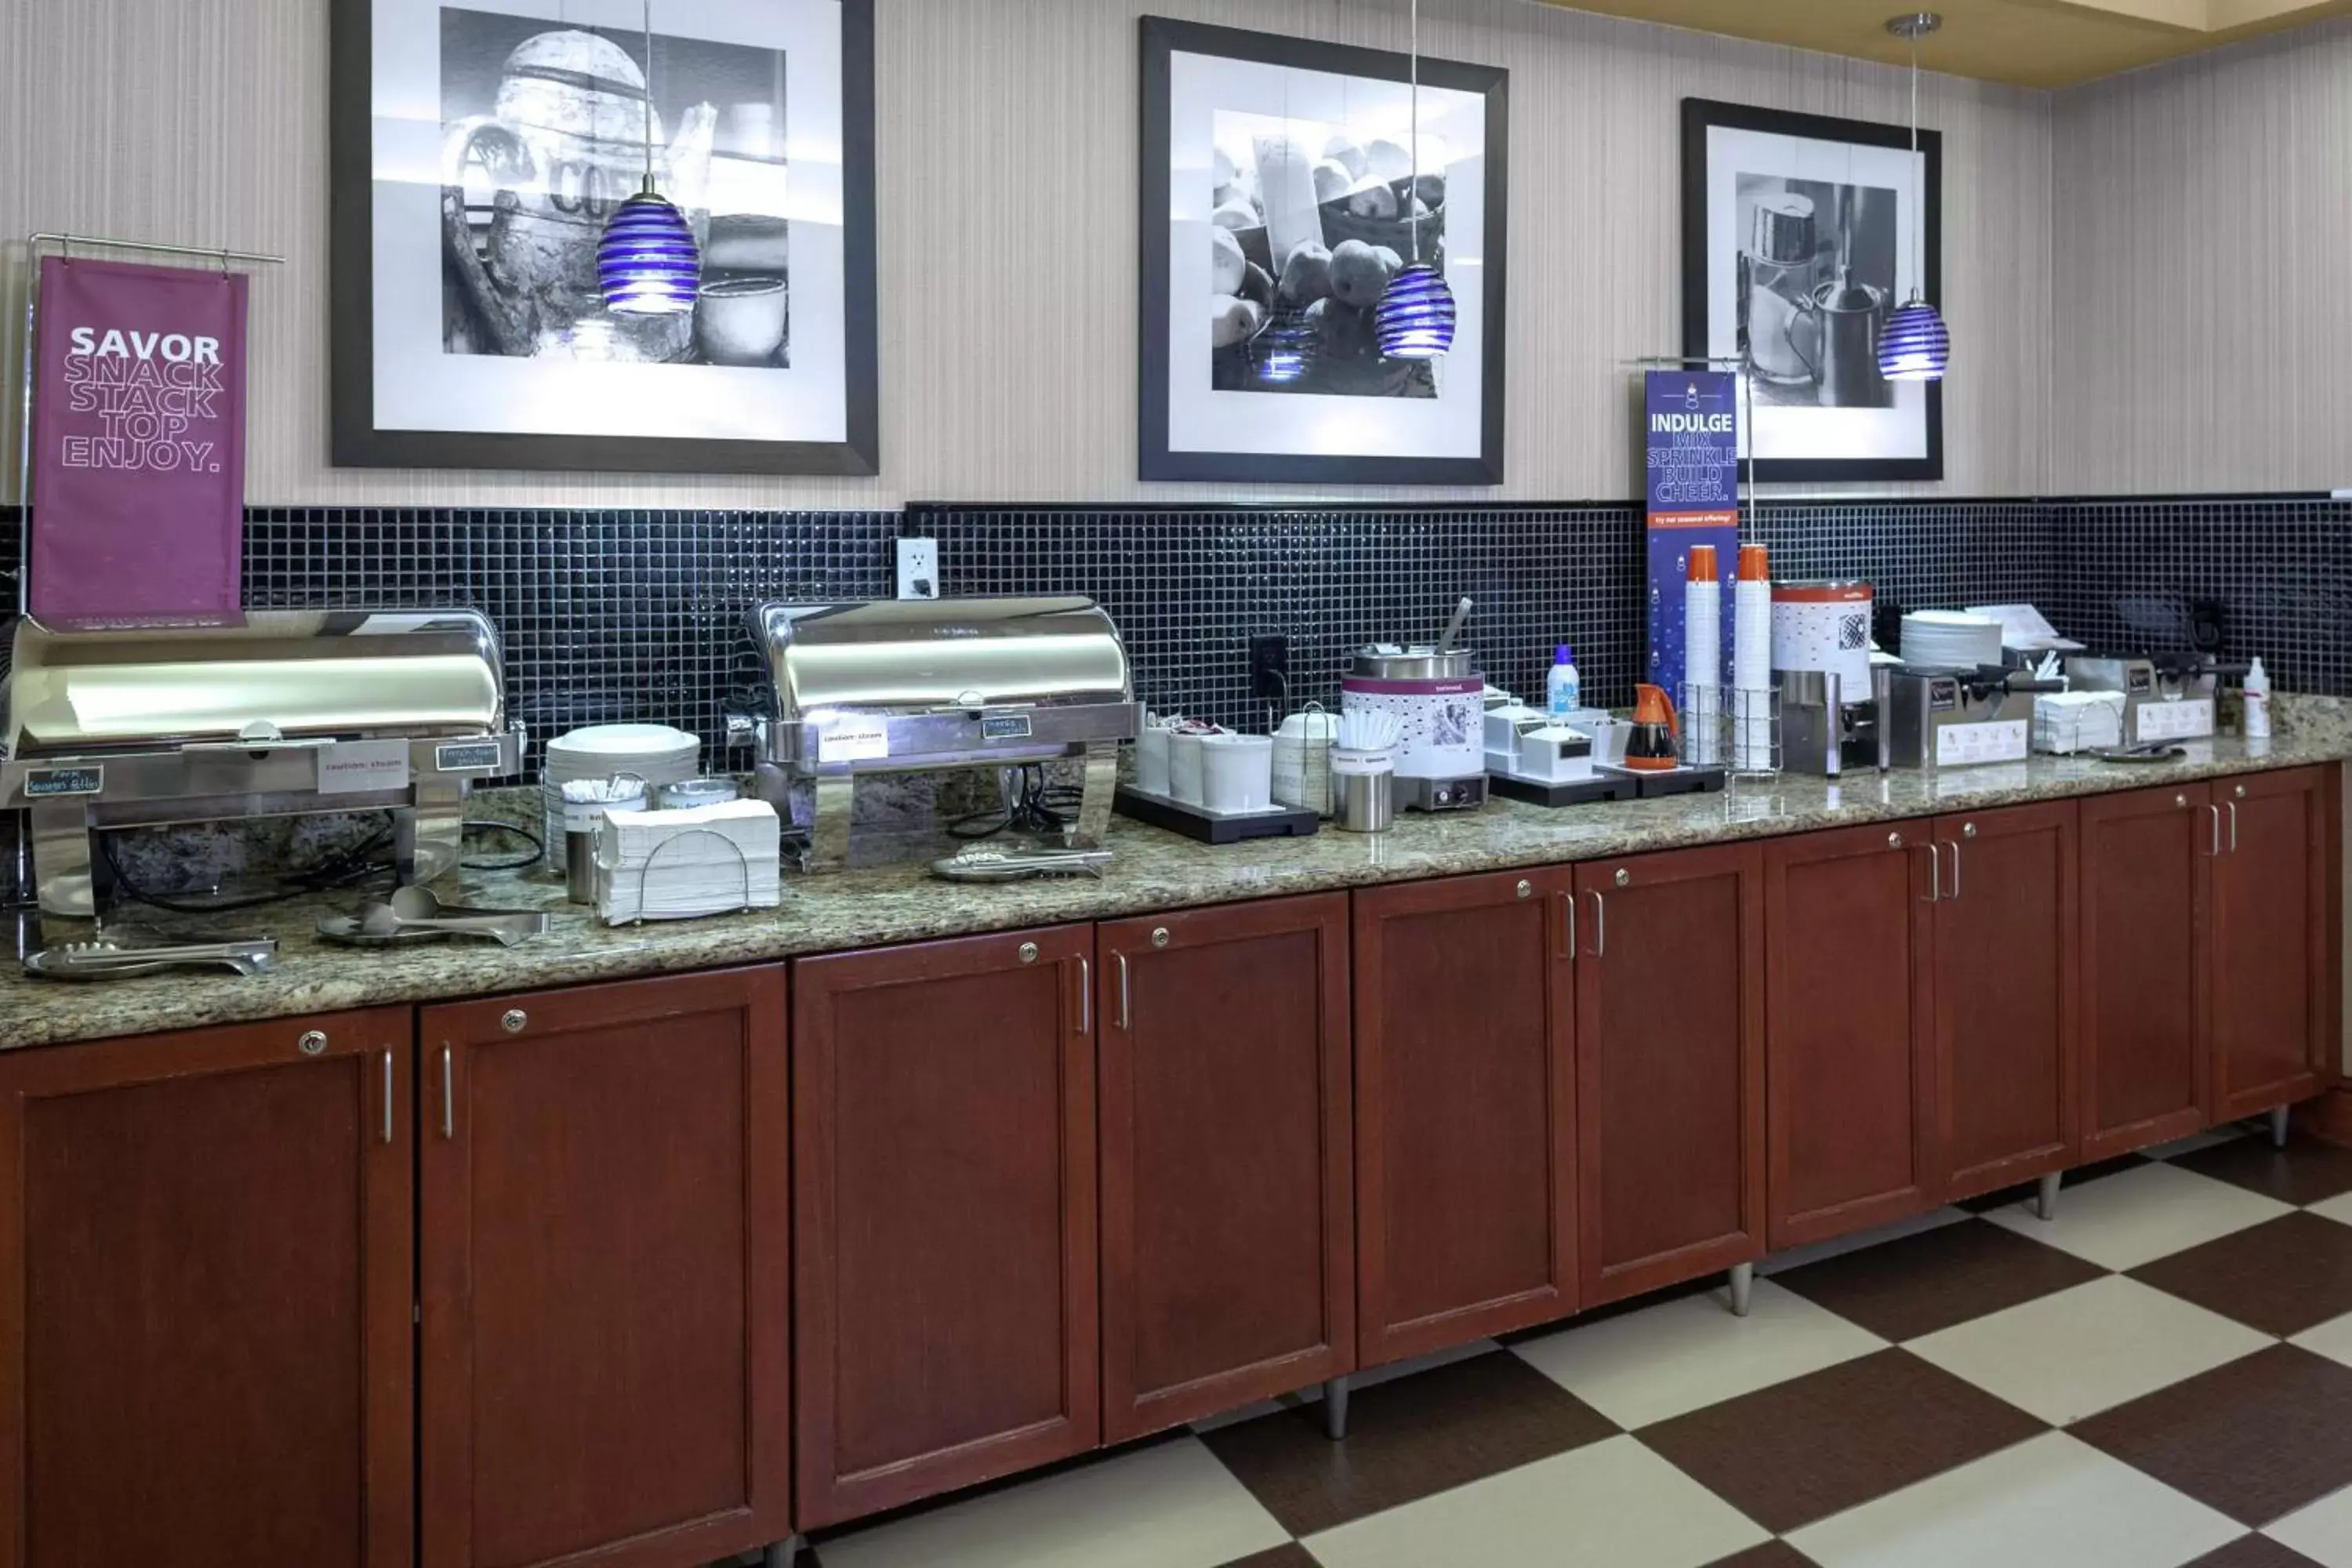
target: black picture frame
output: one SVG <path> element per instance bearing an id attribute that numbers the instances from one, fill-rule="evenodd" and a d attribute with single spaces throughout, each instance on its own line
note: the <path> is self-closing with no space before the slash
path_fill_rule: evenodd
<path id="1" fill-rule="evenodd" d="M 1681 103 L 1683 354 L 1696 362 L 1709 354 L 1707 132 L 1719 128 L 1877 148 L 1909 150 L 1914 133 L 1911 128 L 1686 97 Z M 1945 476 L 1942 384 L 1929 382 L 1925 386 L 1926 453 L 1925 457 L 1841 458 L 1831 456 L 1757 459 L 1754 475 L 1759 482 L 1819 483 L 1941 480 Z M 1917 131 L 1917 148 L 1924 161 L 1922 265 L 1927 299 L 1941 303 L 1941 135 L 1933 130 Z"/>
<path id="2" fill-rule="evenodd" d="M 1423 86 L 1477 94 L 1485 99 L 1486 128 L 1483 262 L 1484 369 L 1478 384 L 1480 453 L 1475 458 L 1171 451 L 1169 442 L 1169 258 L 1172 218 L 1166 200 L 1171 153 L 1171 58 L 1178 51 L 1400 83 L 1412 80 L 1412 59 L 1407 55 L 1148 16 L 1140 18 L 1141 75 L 1139 250 L 1139 476 L 1142 480 L 1492 487 L 1503 483 L 1508 172 L 1508 72 L 1499 68 L 1422 57 L 1418 67 Z"/>
<path id="3" fill-rule="evenodd" d="M 578 471 L 872 476 L 880 470 L 875 199 L 874 0 L 771 0 L 776 4 L 839 5 L 841 14 L 845 430 L 841 441 L 782 441 L 378 429 L 374 422 L 372 0 L 331 0 L 330 53 L 331 460 L 335 467 L 528 469 Z"/>

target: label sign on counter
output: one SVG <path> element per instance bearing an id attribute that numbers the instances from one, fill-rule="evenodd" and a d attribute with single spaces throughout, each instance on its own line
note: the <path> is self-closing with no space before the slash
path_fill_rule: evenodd
<path id="1" fill-rule="evenodd" d="M 53 798 L 89 795 L 101 793 L 103 785 L 103 766 L 92 767 L 40 769 L 26 772 L 23 778 L 22 793 L 28 799 Z"/>
<path id="2" fill-rule="evenodd" d="M 2168 702 L 2143 702 L 2137 709 L 2136 741 L 2143 742 L 2210 737 L 2215 731 L 2215 704 L 2211 699 L 2197 699 Z"/>
<path id="3" fill-rule="evenodd" d="M 1024 714 L 983 717 L 981 722 L 983 739 L 992 741 L 1032 738 L 1033 732 L 1031 719 Z"/>
<path id="4" fill-rule="evenodd" d="M 447 773 L 488 770 L 499 767 L 501 749 L 497 742 L 443 743 L 436 750 L 436 766 L 437 771 Z"/>
<path id="5" fill-rule="evenodd" d="M 818 761 L 824 763 L 886 759 L 889 754 L 887 723 L 879 718 L 837 718 L 820 733 Z"/>
<path id="6" fill-rule="evenodd" d="M 409 742 L 404 739 L 331 742 L 319 750 L 317 763 L 317 789 L 321 795 L 403 790 L 411 783 Z"/>
<path id="7" fill-rule="evenodd" d="M 2020 720 L 1944 725 L 1937 730 L 1937 764 L 1940 766 L 2023 761 L 2029 756 L 2029 721 Z"/>

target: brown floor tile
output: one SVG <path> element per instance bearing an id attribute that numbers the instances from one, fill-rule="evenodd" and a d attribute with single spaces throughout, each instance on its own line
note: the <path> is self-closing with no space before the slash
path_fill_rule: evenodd
<path id="1" fill-rule="evenodd" d="M 1347 1440 L 1336 1444 L 1325 1437 L 1316 1408 L 1283 1411 L 1203 1434 L 1202 1440 L 1286 1529 L 1303 1536 L 1613 1436 L 1616 1426 L 1512 1353 L 1496 1352 L 1363 1389 L 1352 1395 Z"/>
<path id="2" fill-rule="evenodd" d="M 1784 1542 L 1776 1539 L 1706 1565 L 1706 1568 L 1818 1568 L 1813 1561 Z"/>
<path id="3" fill-rule="evenodd" d="M 2251 1527 L 2258 1528 L 2352 1482 L 2352 1369 L 2294 1346 L 2280 1344 L 2093 1416 L 2069 1428 L 2073 1435 Z"/>
<path id="4" fill-rule="evenodd" d="M 1774 1281 L 1873 1332 L 1899 1342 L 2101 1278 L 2106 1269 L 1990 1222 L 1971 1219 L 1847 1253 L 1772 1276 Z"/>
<path id="5" fill-rule="evenodd" d="M 1305 1547 L 1296 1542 L 1223 1564 L 1222 1568 L 1319 1568 L 1318 1562 Z"/>
<path id="6" fill-rule="evenodd" d="M 2265 1536 L 2252 1534 L 2185 1564 L 2183 1568 L 2323 1568 L 2313 1560 Z"/>
<path id="7" fill-rule="evenodd" d="M 2062 1189 L 2125 1172 L 2151 1162 L 2139 1153 L 2127 1153 L 2064 1172 L 2062 1177 Z M 2015 1204 L 2032 1202 L 2038 1194 L 2038 1184 L 2030 1183 L 2003 1188 L 1960 1201 L 1957 1206 L 1979 1214 Z"/>
<path id="8" fill-rule="evenodd" d="M 1640 1440 L 1775 1534 L 1784 1533 L 2047 1431 L 2046 1424 L 1900 1349 L 1889 1349 L 1643 1428 Z"/>
<path id="9" fill-rule="evenodd" d="M 2352 1311 L 2352 1228 L 2306 1213 L 2292 1213 L 2129 1270 L 2129 1277 L 2283 1339 Z"/>
<path id="10" fill-rule="evenodd" d="M 2352 1191 L 2352 1151 L 2307 1138 L 2293 1139 L 2285 1150 L 2275 1149 L 2264 1136 L 2242 1138 L 2173 1159 L 2171 1163 L 2302 1207 Z"/>

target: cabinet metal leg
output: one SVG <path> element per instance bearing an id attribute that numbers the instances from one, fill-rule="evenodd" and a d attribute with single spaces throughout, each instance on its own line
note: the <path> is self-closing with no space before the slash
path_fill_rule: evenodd
<path id="1" fill-rule="evenodd" d="M 1744 1318 L 1750 1314 L 1754 1272 L 1754 1265 L 1748 1261 L 1732 1267 L 1728 1273 L 1730 1309 L 1734 1315 Z"/>
<path id="2" fill-rule="evenodd" d="M 1345 1439 L 1348 1426 L 1349 1386 L 1348 1377 L 1342 1376 L 1328 1380 L 1323 1385 L 1323 1408 L 1327 1437 L 1335 1442 Z"/>
<path id="3" fill-rule="evenodd" d="M 2040 1180 L 2036 1203 L 2036 1214 L 2038 1218 L 2045 1222 L 2054 1220 L 2062 1182 L 2062 1173 L 2053 1173 L 2042 1176 Z"/>
<path id="4" fill-rule="evenodd" d="M 762 1568 L 792 1568 L 801 1542 L 799 1536 L 795 1535 L 780 1542 L 772 1543 L 763 1550 Z"/>
<path id="5" fill-rule="evenodd" d="M 2273 1147 L 2282 1150 L 2287 1145 L 2290 1121 L 2290 1107 L 2282 1105 L 2269 1111 L 2269 1135 Z"/>

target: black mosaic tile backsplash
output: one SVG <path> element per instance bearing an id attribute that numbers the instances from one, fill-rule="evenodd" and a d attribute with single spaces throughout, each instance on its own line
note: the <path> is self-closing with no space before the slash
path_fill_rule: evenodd
<path id="1" fill-rule="evenodd" d="M 245 598 L 253 607 L 475 605 L 503 632 L 513 713 L 529 727 L 532 770 L 546 739 L 581 724 L 626 720 L 668 722 L 715 740 L 729 691 L 758 678 L 743 611 L 760 598 L 865 599 L 892 593 L 891 539 L 901 531 L 937 536 L 950 594 L 1085 593 L 1104 602 L 1129 641 L 1140 694 L 1156 708 L 1255 726 L 1265 715 L 1247 689 L 1246 639 L 1268 631 L 1289 637 L 1294 697 L 1331 701 L 1347 651 L 1368 639 L 1432 637 L 1464 592 L 1477 600 L 1466 636 L 1494 682 L 1538 697 L 1555 641 L 1572 641 L 1592 701 L 1629 702 L 1643 636 L 1641 516 L 1630 502 L 1550 506 L 1094 509 L 915 505 L 906 512 L 773 513 L 256 509 L 248 521 Z M 2224 604 L 2232 654 L 2263 653 L 2280 689 L 2352 696 L 2352 503 L 2267 499 L 1771 503 L 1752 513 L 1748 534 L 1771 547 L 1777 577 L 1857 576 L 1875 583 L 1882 602 L 1917 607 L 2019 599 L 2041 603 L 2062 629 L 2101 647 L 2147 641 L 2132 626 L 2179 619 L 2192 598 Z M 15 565 L 17 518 L 0 508 L 0 574 Z"/>

